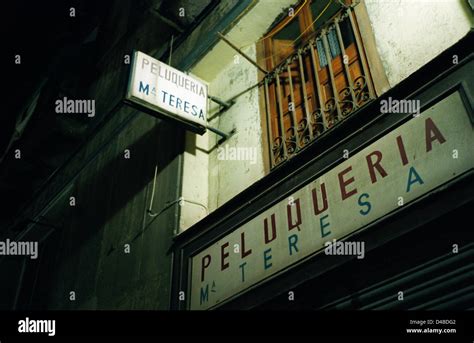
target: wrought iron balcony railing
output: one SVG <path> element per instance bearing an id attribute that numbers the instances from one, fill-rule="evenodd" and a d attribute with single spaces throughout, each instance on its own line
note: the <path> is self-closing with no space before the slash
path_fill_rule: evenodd
<path id="1" fill-rule="evenodd" d="M 265 102 L 271 166 L 272 168 L 298 153 L 301 149 L 316 140 L 375 97 L 366 57 L 352 8 L 348 7 L 344 9 L 311 36 L 304 46 L 300 47 L 295 53 L 287 58 L 265 77 L 264 82 Z"/>

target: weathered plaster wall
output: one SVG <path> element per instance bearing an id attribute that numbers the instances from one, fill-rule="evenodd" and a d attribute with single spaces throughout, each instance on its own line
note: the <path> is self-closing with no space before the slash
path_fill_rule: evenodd
<path id="1" fill-rule="evenodd" d="M 218 115 L 219 106 L 211 101 L 209 115 L 211 125 L 225 132 L 235 129 L 236 133 L 222 144 L 218 145 L 219 136 L 211 132 L 201 137 L 187 133 L 186 140 L 187 152 L 185 156 L 183 186 L 183 196 L 192 196 L 194 200 L 208 205 L 210 213 L 265 175 L 263 157 L 262 126 L 259 106 L 258 89 L 255 88 L 235 99 L 235 104 L 228 110 Z M 209 93 L 223 100 L 227 100 L 259 82 L 257 68 L 250 63 L 221 40 L 212 50 L 207 53 L 191 71 L 200 78 L 209 82 Z M 255 43 L 266 31 L 285 7 L 298 3 L 294 0 L 259 1 L 228 32 L 224 32 L 229 39 L 238 46 L 251 58 L 256 61 L 256 50 Z M 184 230 L 201 219 L 206 212 L 202 207 L 186 204 L 187 210 L 181 212 L 181 225 L 180 230 Z M 244 156 L 244 160 L 234 160 L 232 155 L 222 156 L 227 146 L 229 152 L 233 149 L 243 149 L 252 155 Z M 208 180 L 203 180 L 199 168 L 205 168 Z"/>
<path id="2" fill-rule="evenodd" d="M 265 175 L 264 171 L 262 149 L 262 126 L 259 113 L 258 89 L 254 88 L 236 99 L 236 103 L 228 110 L 211 122 L 215 126 L 228 133 L 235 127 L 236 133 L 217 148 L 212 150 L 209 156 L 209 194 L 210 208 L 215 209 Z M 238 93 L 258 83 L 256 68 L 240 57 L 236 61 L 229 64 L 223 70 L 212 82 L 210 90 L 224 99 L 231 98 Z M 244 50 L 252 59 L 256 59 L 256 51 L 255 46 L 250 46 Z M 218 137 L 210 136 L 212 146 L 216 146 Z M 236 154 L 233 160 L 232 152 Z"/>
<path id="3" fill-rule="evenodd" d="M 368 13 L 376 40 L 376 45 L 385 69 L 391 88 L 465 36 L 473 25 L 472 13 L 464 0 L 365 0 Z"/>
<path id="4" fill-rule="evenodd" d="M 209 160 L 208 156 L 209 144 L 209 132 L 202 136 L 190 132 L 186 132 L 185 145 L 185 149 L 183 159 L 183 180 L 181 208 L 180 223 L 180 231 L 191 226 L 198 221 L 205 217 L 208 213 L 208 197 L 209 181 L 208 177 L 209 173 Z"/>

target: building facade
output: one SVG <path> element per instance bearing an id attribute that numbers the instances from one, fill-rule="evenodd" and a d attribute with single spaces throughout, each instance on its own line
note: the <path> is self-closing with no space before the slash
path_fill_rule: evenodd
<path id="1" fill-rule="evenodd" d="M 95 115 L 73 132 L 81 137 L 67 159 L 41 184 L 4 231 L 4 239 L 39 242 L 39 258 L 3 257 L 0 267 L 12 275 L 5 287 L 4 308 L 77 309 L 468 309 L 473 307 L 472 276 L 473 234 L 467 219 L 474 205 L 473 19 L 468 1 L 400 1 L 230 0 L 187 2 L 147 2 L 133 11 L 117 5 L 100 27 L 94 73 L 80 78 L 69 89 L 71 97 L 95 100 Z M 123 103 L 133 49 L 142 51 L 206 83 L 212 99 L 208 100 L 208 125 L 227 134 L 224 138 L 209 129 L 203 136 L 183 129 L 179 124 L 143 113 Z M 65 95 L 66 81 L 57 91 L 46 81 L 36 100 L 32 115 L 50 111 L 49 104 Z M 22 137 L 11 146 L 4 164 L 18 169 L 15 153 L 28 139 Z M 56 114 L 55 125 L 80 125 Z"/>

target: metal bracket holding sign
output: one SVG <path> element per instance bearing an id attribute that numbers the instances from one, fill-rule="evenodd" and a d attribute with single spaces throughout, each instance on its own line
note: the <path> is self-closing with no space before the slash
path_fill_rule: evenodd
<path id="1" fill-rule="evenodd" d="M 129 81 L 126 94 L 124 101 L 128 104 L 157 117 L 170 119 L 178 122 L 190 130 L 201 135 L 205 133 L 207 128 L 207 112 L 208 88 L 206 84 L 158 60 L 139 51 L 134 51 L 132 61 Z"/>

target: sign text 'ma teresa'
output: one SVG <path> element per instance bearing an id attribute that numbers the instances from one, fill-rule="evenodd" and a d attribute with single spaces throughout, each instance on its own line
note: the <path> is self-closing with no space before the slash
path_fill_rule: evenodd
<path id="1" fill-rule="evenodd" d="M 126 100 L 145 107 L 156 112 L 185 124 L 189 128 L 194 131 L 202 134 L 206 131 L 207 121 L 207 99 L 208 93 L 206 84 L 168 65 L 141 52 L 136 51 L 134 55 L 128 90 Z"/>
<path id="2" fill-rule="evenodd" d="M 343 239 L 371 223 L 452 179 L 474 168 L 474 134 L 471 122 L 458 93 L 453 93 L 415 118 L 397 128 L 271 207 L 211 245 L 205 248 L 191 258 L 191 274 L 189 288 L 191 295 L 188 305 L 190 309 L 207 309 L 216 305 L 306 258 L 323 251 L 326 242 Z"/>

